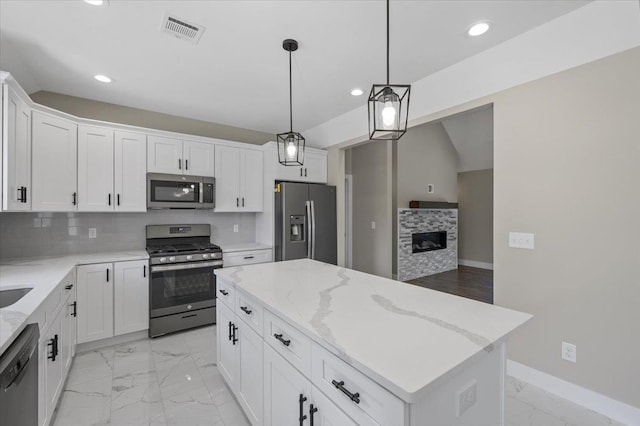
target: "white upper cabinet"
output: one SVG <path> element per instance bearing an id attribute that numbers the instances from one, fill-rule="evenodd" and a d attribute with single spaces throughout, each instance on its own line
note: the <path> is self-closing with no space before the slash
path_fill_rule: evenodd
<path id="1" fill-rule="evenodd" d="M 271 159 L 267 161 L 272 161 L 276 164 L 275 169 L 275 180 L 281 180 L 320 183 L 327 183 L 327 152 L 323 150 L 306 147 L 302 166 L 284 166 L 278 162 L 277 144 L 273 143 L 269 143 L 266 151 Z"/>
<path id="2" fill-rule="evenodd" d="M 78 130 L 78 211 L 102 212 L 114 210 L 115 199 L 114 186 L 114 131 L 110 129 L 91 126 L 79 125 Z"/>
<path id="3" fill-rule="evenodd" d="M 126 212 L 146 212 L 146 174 L 147 148 L 146 135 L 140 134 L 115 131 L 115 144 L 114 148 L 115 156 L 114 184 L 116 197 L 115 202 L 115 211 Z"/>
<path id="4" fill-rule="evenodd" d="M 187 175 L 214 177 L 214 156 L 215 148 L 213 144 L 190 141 L 183 141 L 183 158 L 184 162 L 183 173 Z"/>
<path id="5" fill-rule="evenodd" d="M 71 121 L 46 114 L 34 110 L 32 117 L 32 211 L 76 211 L 77 194 L 77 125 Z"/>
<path id="6" fill-rule="evenodd" d="M 307 152 L 304 159 L 303 172 L 305 180 L 310 182 L 327 183 L 327 156 L 326 152 L 322 153 L 314 152 Z"/>
<path id="7" fill-rule="evenodd" d="M 199 176 L 214 176 L 214 145 L 209 143 L 189 141 L 156 136 L 149 136 L 148 141 L 148 150 L 147 171 L 156 173 L 181 174 Z"/>
<path id="8" fill-rule="evenodd" d="M 3 172 L 2 181 L 3 185 L 2 192 L 2 210 L 11 211 L 17 211 L 30 210 L 31 206 L 31 111 L 25 102 L 19 98 L 15 91 L 7 85 L 3 85 L 3 117 L 2 127 L 3 131 L 2 156 L 3 161 L 2 168 Z"/>
<path id="9" fill-rule="evenodd" d="M 263 210 L 263 153 L 258 150 L 238 148 L 224 145 L 216 145 L 215 161 L 216 181 L 216 212 L 258 212 Z"/>

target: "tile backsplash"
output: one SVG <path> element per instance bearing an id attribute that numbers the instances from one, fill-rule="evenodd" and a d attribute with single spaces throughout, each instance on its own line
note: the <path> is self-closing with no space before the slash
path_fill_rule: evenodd
<path id="1" fill-rule="evenodd" d="M 207 223 L 211 224 L 212 242 L 221 245 L 253 242 L 255 238 L 255 213 L 213 213 L 209 211 L 191 210 L 152 210 L 144 213 L 0 213 L 0 259 L 48 256 L 141 249 L 145 249 L 145 226 L 152 224 L 180 224 Z M 96 239 L 89 239 L 89 228 L 96 228 Z M 239 226 L 239 232 L 233 233 L 234 224 Z"/>

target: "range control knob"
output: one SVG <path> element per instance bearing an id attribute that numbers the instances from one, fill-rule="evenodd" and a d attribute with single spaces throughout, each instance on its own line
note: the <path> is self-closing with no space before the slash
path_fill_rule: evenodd
<path id="1" fill-rule="evenodd" d="M 203 254 L 202 257 L 203 259 L 207 259 L 209 258 L 209 254 L 207 253 Z"/>
<path id="2" fill-rule="evenodd" d="M 188 260 L 192 260 L 193 258 L 193 256 L 191 255 L 187 255 L 186 258 Z"/>
<path id="3" fill-rule="evenodd" d="M 162 263 L 166 262 L 166 258 L 165 257 L 161 257 L 159 260 L 161 264 Z"/>
<path id="4" fill-rule="evenodd" d="M 172 262 L 174 262 L 176 260 L 175 256 L 171 256 L 170 258 L 169 256 L 169 261 Z"/>

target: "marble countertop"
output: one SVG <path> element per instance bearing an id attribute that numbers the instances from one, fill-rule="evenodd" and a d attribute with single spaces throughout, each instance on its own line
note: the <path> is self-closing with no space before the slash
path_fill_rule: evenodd
<path id="1" fill-rule="evenodd" d="M 148 255 L 145 250 L 136 251 L 72 255 L 60 257 L 53 257 L 22 259 L 12 259 L 0 261 L 0 290 L 17 288 L 32 287 L 31 291 L 14 304 L 4 308 L 0 308 L 0 355 L 9 346 L 29 322 L 29 317 L 39 308 L 49 295 L 71 270 L 77 265 L 147 259 Z"/>
<path id="2" fill-rule="evenodd" d="M 216 269 L 216 275 L 261 300 L 268 309 L 294 324 L 309 337 L 376 381 L 403 400 L 410 403 L 419 400 L 437 384 L 484 351 L 500 350 L 497 346 L 511 333 L 531 319 L 531 315 L 484 303 L 307 259 Z"/>
<path id="3" fill-rule="evenodd" d="M 272 246 L 259 243 L 242 243 L 238 244 L 227 244 L 229 245 L 222 244 L 220 245 L 224 253 L 229 253 L 241 251 L 258 250 L 272 249 Z"/>

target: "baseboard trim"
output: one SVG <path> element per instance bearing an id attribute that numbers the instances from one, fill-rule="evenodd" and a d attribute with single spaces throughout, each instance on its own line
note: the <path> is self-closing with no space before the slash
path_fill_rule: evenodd
<path id="1" fill-rule="evenodd" d="M 507 374 L 572 402 L 576 404 L 597 412 L 619 422 L 632 426 L 636 426 L 640 425 L 640 408 L 635 407 L 588 389 L 563 380 L 556 377 L 511 360 L 507 360 Z"/>
<path id="2" fill-rule="evenodd" d="M 478 268 L 490 270 L 493 270 L 494 268 L 492 263 L 480 262 L 471 260 L 459 259 L 458 260 L 458 264 L 460 265 Z"/>
<path id="3" fill-rule="evenodd" d="M 111 346 L 116 345 L 127 343 L 138 340 L 149 338 L 148 334 L 148 330 L 139 331 L 117 336 L 96 341 L 89 342 L 78 344 L 76 347 L 76 353 L 81 353 L 88 352 L 100 349 Z"/>

